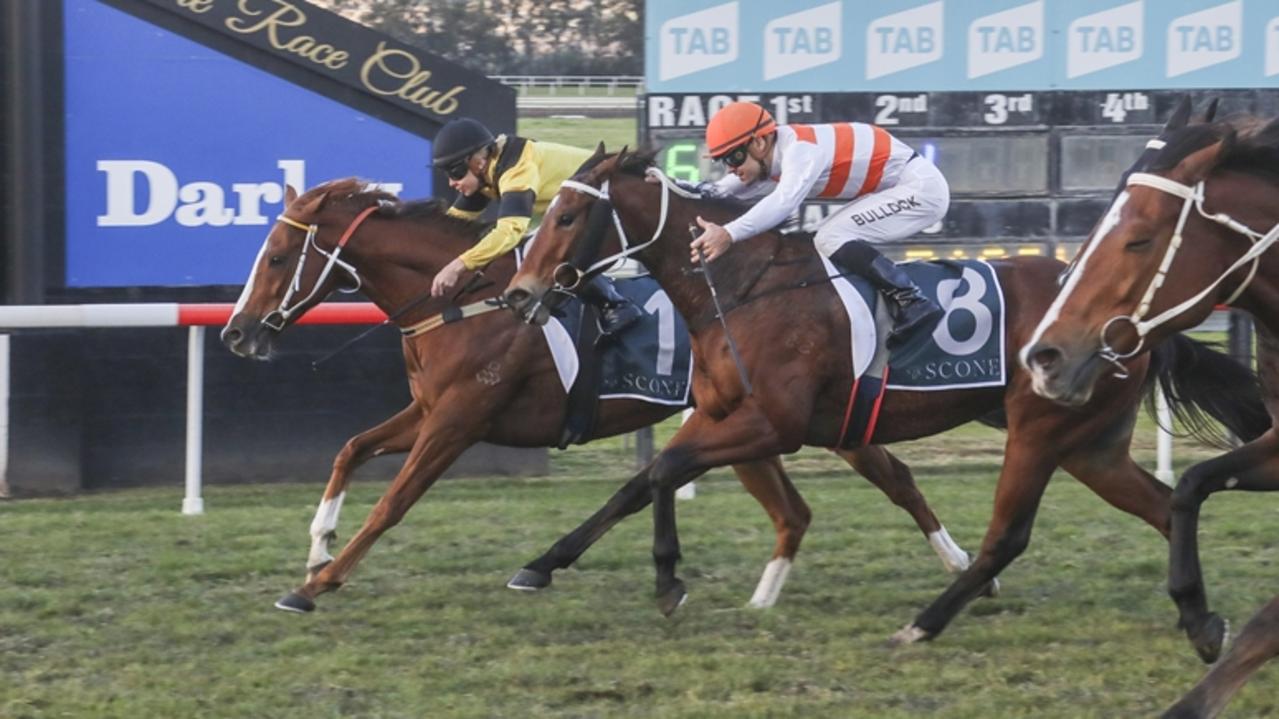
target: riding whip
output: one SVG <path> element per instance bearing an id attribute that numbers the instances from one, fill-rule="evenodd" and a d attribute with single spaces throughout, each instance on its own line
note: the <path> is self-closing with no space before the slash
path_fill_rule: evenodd
<path id="1" fill-rule="evenodd" d="M 705 257 L 703 250 L 699 247 L 697 251 L 700 268 L 710 292 L 714 308 L 719 319 L 732 357 L 747 395 L 753 394 L 752 386 L 732 335 L 729 329 L 726 318 L 719 301 L 716 287 L 711 274 L 710 266 Z M 689 233 L 695 240 L 700 234 L 699 229 L 695 224 L 689 223 Z"/>

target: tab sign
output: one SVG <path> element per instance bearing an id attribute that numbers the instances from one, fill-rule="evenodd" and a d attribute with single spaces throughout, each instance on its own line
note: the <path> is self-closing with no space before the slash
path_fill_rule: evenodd
<path id="1" fill-rule="evenodd" d="M 1068 29 L 1067 78 L 1078 77 L 1139 59 L 1143 53 L 1143 0 L 1133 2 L 1079 18 L 1070 24 Z"/>
<path id="2" fill-rule="evenodd" d="M 976 78 L 1042 59 L 1044 48 L 1044 4 L 1042 0 L 1037 1 L 977 19 L 969 26 L 968 39 L 968 78 Z"/>
<path id="3" fill-rule="evenodd" d="M 837 1 L 801 12 L 777 18 L 769 22 L 764 28 L 764 80 L 770 80 L 836 61 L 841 57 L 841 14 L 842 2 Z"/>
<path id="4" fill-rule="evenodd" d="M 1242 28 L 1243 6 L 1242 0 L 1230 2 L 1174 19 L 1168 26 L 1167 43 L 1168 50 L 1167 65 L 1167 78 L 1176 77 L 1193 71 L 1239 58 L 1242 51 Z"/>
<path id="5" fill-rule="evenodd" d="M 662 24 L 659 33 L 660 39 L 659 78 L 663 81 L 691 74 L 736 61 L 739 53 L 738 30 L 739 3 L 734 1 L 697 12 L 673 18 Z"/>
<path id="6" fill-rule="evenodd" d="M 866 69 L 866 79 L 875 79 L 939 60 L 943 54 L 943 1 L 939 1 L 878 18 L 867 26 L 866 46 L 867 50 Z"/>

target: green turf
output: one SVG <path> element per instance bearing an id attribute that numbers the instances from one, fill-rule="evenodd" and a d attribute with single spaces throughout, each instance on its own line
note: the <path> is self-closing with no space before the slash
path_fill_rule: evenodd
<path id="1" fill-rule="evenodd" d="M 518 131 L 520 135 L 544 141 L 553 142 L 594 150 L 601 140 L 611 152 L 619 150 L 624 146 L 637 147 L 637 126 L 634 118 L 580 118 L 523 117 L 519 120 Z"/>
<path id="2" fill-rule="evenodd" d="M 661 618 L 652 604 L 651 526 L 647 512 L 622 524 L 543 594 L 525 595 L 502 588 L 510 573 L 595 509 L 627 475 L 632 454 L 617 440 L 554 455 L 555 478 L 459 480 L 441 483 L 375 547 L 345 589 L 320 598 L 320 610 L 304 617 L 272 610 L 271 603 L 298 580 L 307 549 L 307 530 L 321 485 L 210 487 L 204 517 L 180 516 L 180 488 L 121 491 L 67 499 L 0 502 L 0 716 L 7 717 L 896 717 L 1152 717 L 1196 681 L 1203 670 L 1173 625 L 1176 615 L 1163 590 L 1166 554 L 1162 539 L 1139 522 L 1108 507 L 1074 481 L 1060 476 L 1048 489 L 1029 552 L 1004 573 L 1004 595 L 975 603 L 935 643 L 890 652 L 882 642 L 947 586 L 938 562 L 907 516 L 826 453 L 808 450 L 787 461 L 816 516 L 779 606 L 767 612 L 743 608 L 773 543 L 771 528 L 756 504 L 722 471 L 698 482 L 698 499 L 678 505 L 690 601 L 672 621 Z M 1203 520 L 1204 561 L 1212 604 L 1239 625 L 1275 590 L 1276 533 L 1272 498 L 1235 495 L 1211 500 Z M 988 519 L 1001 436 L 976 427 L 895 448 L 916 469 L 921 487 L 958 542 L 975 549 Z M 339 532 L 347 539 L 370 508 L 396 462 L 388 457 L 368 468 L 346 504 Z M 1272 667 L 1245 688 L 1226 717 L 1279 716 Z M 1154 447 L 1149 427 L 1142 429 L 1140 457 Z M 1203 455 L 1180 445 L 1180 462 Z"/>

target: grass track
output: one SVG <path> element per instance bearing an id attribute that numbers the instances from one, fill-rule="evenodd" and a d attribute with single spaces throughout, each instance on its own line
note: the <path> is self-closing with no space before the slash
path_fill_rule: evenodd
<path id="1" fill-rule="evenodd" d="M 0 677 L 0 716 L 7 717 L 436 717 L 1151 717 L 1197 680 L 1202 670 L 1173 625 L 1175 612 L 1163 592 L 1165 549 L 1157 535 L 1062 476 L 1049 487 L 1030 551 L 1004 574 L 1004 596 L 972 605 L 937 642 L 894 652 L 881 642 L 946 586 L 939 564 L 906 515 L 823 453 L 806 451 L 788 462 L 816 517 L 779 607 L 763 612 L 743 608 L 771 547 L 771 528 L 754 502 L 723 472 L 699 482 L 699 498 L 679 507 L 690 601 L 673 622 L 662 619 L 651 604 L 650 524 L 647 513 L 622 524 L 544 594 L 524 596 L 501 587 L 512 571 L 596 508 L 623 478 L 628 457 L 617 440 L 556 455 L 554 480 L 479 479 L 442 483 L 375 548 L 346 589 L 321 598 L 318 612 L 302 617 L 271 610 L 271 602 L 299 579 L 318 485 L 211 487 L 204 517 L 179 516 L 180 491 L 155 489 L 0 504 Z M 1275 503 L 1237 494 L 1211 500 L 1204 517 L 1205 564 L 1213 604 L 1238 625 L 1276 590 Z M 997 433 L 975 428 L 898 447 L 938 513 L 961 545 L 976 547 L 988 516 L 999 449 Z M 1226 716 L 1279 716 L 1273 667 L 1258 675 Z M 345 508 L 340 534 L 348 538 L 384 485 L 358 482 Z M 372 464 L 364 476 L 386 477 L 395 460 Z"/>

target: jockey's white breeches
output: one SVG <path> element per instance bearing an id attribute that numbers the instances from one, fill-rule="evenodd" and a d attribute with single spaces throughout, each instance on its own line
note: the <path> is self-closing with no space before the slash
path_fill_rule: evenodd
<path id="1" fill-rule="evenodd" d="M 935 165 L 922 156 L 916 156 L 903 167 L 898 183 L 893 187 L 858 197 L 825 219 L 817 229 L 814 242 L 819 252 L 828 257 L 847 241 L 860 240 L 875 244 L 906 238 L 941 220 L 949 207 L 950 195 L 948 183 Z"/>

